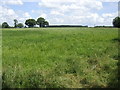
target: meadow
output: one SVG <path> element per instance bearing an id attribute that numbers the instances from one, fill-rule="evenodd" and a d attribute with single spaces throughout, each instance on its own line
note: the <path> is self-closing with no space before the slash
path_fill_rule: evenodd
<path id="1" fill-rule="evenodd" d="M 3 81 L 3 88 L 96 88 L 117 87 L 118 85 L 118 57 L 119 59 L 118 52 L 118 46 L 119 42 L 118 33 L 118 29 L 116 28 L 23 28 L 19 29 L 3 29 L 2 32 L 2 67 L 3 77 L 2 75 Z"/>

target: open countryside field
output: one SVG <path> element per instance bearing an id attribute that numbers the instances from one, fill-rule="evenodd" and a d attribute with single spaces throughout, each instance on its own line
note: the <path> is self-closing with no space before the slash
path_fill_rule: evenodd
<path id="1" fill-rule="evenodd" d="M 3 35 L 2 45 L 3 43 L 2 52 L 2 65 L 3 65 L 2 69 L 3 75 L 3 89 L 4 87 L 13 88 L 37 88 L 85 88 L 100 87 L 98 88 L 107 87 L 117 87 L 118 79 L 117 80 L 118 62 L 118 41 L 119 43 L 118 34 L 118 29 L 116 28 L 29 28 L 23 29 L 3 29 L 2 31 Z"/>

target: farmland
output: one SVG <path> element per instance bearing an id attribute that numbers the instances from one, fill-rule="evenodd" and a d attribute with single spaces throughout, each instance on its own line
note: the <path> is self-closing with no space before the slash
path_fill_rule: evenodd
<path id="1" fill-rule="evenodd" d="M 10 88 L 93 88 L 100 87 L 98 88 L 111 87 L 117 87 L 118 79 L 117 80 L 118 60 L 118 40 L 119 42 L 118 33 L 118 29 L 116 28 L 23 28 L 19 29 L 3 29 L 2 32 L 2 61 L 3 83 L 3 88 L 7 87 Z"/>

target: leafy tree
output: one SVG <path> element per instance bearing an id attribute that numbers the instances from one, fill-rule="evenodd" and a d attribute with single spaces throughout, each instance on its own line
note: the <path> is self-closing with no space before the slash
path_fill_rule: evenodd
<path id="1" fill-rule="evenodd" d="M 44 21 L 44 27 L 47 26 L 49 26 L 49 22 L 48 21 Z"/>
<path id="2" fill-rule="evenodd" d="M 35 24 L 36 26 L 36 21 L 33 19 L 27 19 L 25 22 L 25 24 L 29 27 L 34 27 Z"/>
<path id="3" fill-rule="evenodd" d="M 21 23 L 18 23 L 17 26 L 19 28 L 21 28 L 25 26 Z"/>
<path id="4" fill-rule="evenodd" d="M 113 26 L 116 27 L 120 28 L 120 17 L 117 17 L 113 19 Z"/>
<path id="5" fill-rule="evenodd" d="M 9 28 L 9 26 L 7 22 L 3 22 L 2 24 L 2 28 Z"/>
<path id="6" fill-rule="evenodd" d="M 18 23 L 17 19 L 14 19 L 14 27 L 16 28 L 17 27 L 17 23 Z"/>
<path id="7" fill-rule="evenodd" d="M 37 19 L 37 25 L 39 25 L 39 27 L 44 27 L 49 25 L 48 21 L 45 21 L 45 19 L 41 17 Z"/>
<path id="8" fill-rule="evenodd" d="M 44 23 L 45 19 L 41 17 L 37 19 L 37 25 L 39 25 L 39 27 L 43 27 L 44 25 Z"/>

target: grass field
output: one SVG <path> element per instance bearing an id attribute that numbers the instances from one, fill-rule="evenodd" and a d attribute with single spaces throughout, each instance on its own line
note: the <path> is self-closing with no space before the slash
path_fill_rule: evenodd
<path id="1" fill-rule="evenodd" d="M 118 29 L 114 28 L 32 28 L 28 29 L 3 29 L 2 32 L 3 39 L 2 42 L 3 45 L 2 50 L 2 56 L 3 84 L 3 88 L 7 87 L 12 88 L 36 88 L 34 87 L 41 88 L 90 88 L 95 87 L 93 88 L 100 87 L 98 88 L 109 87 L 117 87 L 118 79 L 117 80 L 118 62 L 118 44 L 119 40 L 118 35 Z"/>

